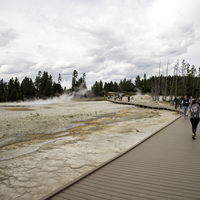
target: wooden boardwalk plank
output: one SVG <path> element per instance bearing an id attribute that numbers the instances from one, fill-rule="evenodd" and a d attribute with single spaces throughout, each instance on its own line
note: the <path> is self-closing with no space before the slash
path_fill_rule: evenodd
<path id="1" fill-rule="evenodd" d="M 175 183 L 178 181 L 187 181 L 188 183 L 190 182 L 194 184 L 198 187 L 198 185 L 200 185 L 199 177 L 195 177 L 190 175 L 191 174 L 187 174 L 189 176 L 185 177 L 184 176 L 185 174 L 177 175 L 176 173 L 170 174 L 172 173 L 165 174 L 161 173 L 159 174 L 155 171 L 145 173 L 144 171 L 139 171 L 139 174 L 138 171 L 128 171 L 124 168 L 123 169 L 127 171 L 107 170 L 109 169 L 107 169 L 105 173 L 104 171 L 105 176 L 113 176 L 117 177 L 119 174 L 120 178 L 122 175 L 124 179 L 140 177 L 143 178 L 149 178 L 160 179 L 168 181 L 172 181 Z M 100 174 L 99 174 L 100 176 L 102 175 Z M 156 173 L 156 177 L 155 175 Z"/>
<path id="2" fill-rule="evenodd" d="M 133 185 L 126 186 L 122 185 L 123 186 L 118 186 L 111 184 L 99 184 L 98 182 L 97 186 L 92 183 L 85 183 L 84 181 L 84 186 L 82 183 L 80 187 L 84 188 L 86 186 L 90 188 L 90 190 L 97 191 L 98 189 L 100 193 L 103 189 L 104 192 L 108 192 L 108 194 L 111 194 L 112 191 L 114 194 L 124 198 L 126 196 L 124 195 L 129 195 L 129 198 L 138 195 L 136 196 L 141 196 L 142 193 L 144 198 L 146 196 L 149 198 L 159 199 L 161 198 L 172 199 L 176 199 L 177 197 L 177 196 L 182 198 L 182 200 L 191 200 L 191 194 L 189 195 L 182 193 L 182 192 L 174 194 L 174 192 L 166 191 L 166 189 L 160 190 L 162 189 L 156 190 L 158 189 L 151 190 L 153 189 L 142 187 L 144 188 L 137 187 L 133 187 Z M 197 199 L 200 197 L 192 194 L 192 198 L 195 199 L 195 198 Z M 79 185 L 76 185 L 76 187 L 79 187 Z"/>
<path id="3" fill-rule="evenodd" d="M 74 187 L 70 188 L 69 190 L 64 190 L 62 194 L 66 194 L 66 195 L 70 192 L 72 193 L 70 194 L 78 195 L 79 193 L 79 196 L 87 199 L 92 199 L 97 200 L 108 199 L 106 200 L 110 199 L 111 195 L 110 194 L 108 195 L 109 194 L 95 192 L 91 190 L 89 190 L 86 188 L 78 188 L 80 187 L 72 188 Z M 117 200 L 121 200 L 117 197 L 115 197 L 119 199 Z"/>
<path id="4" fill-rule="evenodd" d="M 181 117 L 181 118 L 150 137 L 145 141 L 135 146 L 124 154 L 91 173 L 84 178 L 64 188 L 59 192 L 52 196 L 45 197 L 42 199 L 54 199 L 56 196 L 60 198 L 73 199 L 79 198 L 96 200 L 105 199 L 130 199 L 143 200 L 147 199 L 158 200 L 163 200 L 167 199 L 176 200 L 195 200 L 200 199 L 200 170 L 199 172 L 200 162 L 199 156 L 200 152 L 200 134 L 197 133 L 197 140 L 192 140 L 191 135 L 191 126 L 190 121 Z"/>
<path id="5" fill-rule="evenodd" d="M 151 191 L 164 193 L 171 194 L 181 194 L 181 196 L 192 198 L 194 199 L 195 198 L 199 197 L 199 192 L 192 191 L 191 189 L 187 188 L 187 190 L 183 189 L 176 188 L 174 187 L 170 187 L 170 191 L 166 186 L 159 185 L 155 185 L 155 186 L 150 183 L 141 183 L 137 181 L 125 182 L 116 182 L 111 180 L 107 180 L 105 183 L 104 179 L 97 179 L 99 180 L 93 179 L 88 179 L 83 183 L 86 184 L 101 185 L 112 188 L 113 187 L 117 189 L 123 189 L 124 191 L 129 190 L 129 191 L 133 191 L 134 189 L 138 191 L 142 188 L 143 191 Z"/>
<path id="6" fill-rule="evenodd" d="M 121 193 L 117 191 L 108 190 L 106 190 L 110 188 L 106 188 L 104 186 L 101 190 L 98 186 L 97 188 L 92 187 L 88 187 L 87 185 L 81 184 L 83 185 L 76 185 L 76 186 L 74 189 L 73 187 L 70 189 L 76 192 L 87 193 L 91 195 L 87 198 L 89 198 L 93 199 L 93 197 L 97 197 L 102 200 L 103 199 L 113 199 L 120 200 L 125 199 L 123 200 L 128 200 L 132 199 L 133 196 L 129 194 L 125 193 Z M 141 199 L 141 195 L 137 193 L 138 194 L 134 194 L 134 196 Z M 104 191 L 102 194 L 102 190 Z M 146 196 L 145 198 L 147 198 Z"/>
<path id="7" fill-rule="evenodd" d="M 156 195 L 156 196 L 149 193 L 150 194 L 147 194 L 143 191 L 145 190 L 139 191 L 135 191 L 137 190 L 130 191 L 119 189 L 116 190 L 116 188 L 108 188 L 104 186 L 100 187 L 99 186 L 95 188 L 94 186 L 92 187 L 91 185 L 89 188 L 88 185 L 84 185 L 82 184 L 81 186 L 77 185 L 76 188 L 80 188 L 84 190 L 84 191 L 88 188 L 89 193 L 90 192 L 93 191 L 96 195 L 98 194 L 101 198 L 102 194 L 102 190 L 105 192 L 103 193 L 108 195 L 106 196 L 110 199 L 111 197 L 115 199 L 117 198 L 121 200 L 122 199 L 132 199 L 134 197 L 140 198 L 142 196 L 144 198 L 151 198 L 153 197 L 155 199 L 168 199 L 168 198 L 161 195 Z"/>
<path id="8" fill-rule="evenodd" d="M 53 200 L 70 200 L 68 199 L 57 196 L 50 198 Z"/>
<path id="9" fill-rule="evenodd" d="M 81 193 L 82 194 L 75 192 L 74 192 L 70 190 L 69 190 L 65 193 L 63 192 L 58 194 L 59 197 L 61 197 L 65 199 L 76 200 L 86 200 L 87 199 L 87 195 L 85 198 L 85 195 Z"/>
<path id="10" fill-rule="evenodd" d="M 188 189 L 188 185 L 192 185 L 192 191 L 196 191 L 195 190 L 199 192 L 200 185 L 199 184 L 197 185 L 194 184 L 189 182 L 180 182 L 178 179 L 177 181 L 171 180 L 166 180 L 158 178 L 156 176 L 152 178 L 147 177 L 133 176 L 130 175 L 128 178 L 123 176 L 118 176 L 110 175 L 103 173 L 101 174 L 97 174 L 95 175 L 97 180 L 102 178 L 106 181 L 105 182 L 108 180 L 120 181 L 123 177 L 123 181 L 130 181 L 130 184 L 132 181 L 137 182 L 135 181 L 146 183 L 151 183 L 153 185 L 161 185 L 171 187 L 176 187 L 184 189 Z"/>
<path id="11" fill-rule="evenodd" d="M 155 173 L 158 178 L 165 178 L 167 175 L 167 178 L 171 180 L 171 179 L 175 178 L 184 181 L 191 181 L 194 183 L 199 184 L 200 176 L 200 175 L 195 176 L 196 174 L 196 172 L 194 171 L 191 172 L 191 168 L 186 174 L 185 170 L 176 172 L 174 170 L 170 170 L 162 169 L 162 171 L 158 170 L 157 172 L 158 168 L 154 169 L 149 169 L 149 171 L 145 168 L 142 165 L 140 169 L 140 170 L 136 169 L 131 169 L 131 167 L 123 167 L 123 171 L 121 167 L 116 166 L 116 168 L 108 169 L 107 167 L 107 172 L 112 174 L 116 174 L 120 173 L 125 177 L 130 175 L 150 176 L 154 176 Z M 141 172 L 141 168 L 143 167 L 144 170 Z M 199 170 L 199 168 L 196 169 Z"/>

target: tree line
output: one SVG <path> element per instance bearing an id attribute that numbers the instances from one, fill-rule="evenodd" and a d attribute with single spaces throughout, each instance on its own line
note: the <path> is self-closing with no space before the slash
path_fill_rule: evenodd
<path id="1" fill-rule="evenodd" d="M 200 96 L 200 68 L 197 69 L 194 65 L 191 66 L 188 62 L 187 65 L 184 59 L 180 65 L 178 59 L 177 62 L 174 66 L 173 69 L 173 74 L 172 76 L 168 75 L 168 64 L 167 66 L 165 75 L 160 73 L 161 62 L 159 65 L 159 75 L 157 76 L 152 77 L 149 81 L 151 94 L 154 101 L 159 100 L 160 96 L 161 96 L 161 100 L 165 101 L 168 99 L 165 97 L 169 96 L 171 98 L 168 100 L 172 101 L 173 97 L 184 97 L 185 95 L 190 96 L 192 96 L 196 98 Z"/>
<path id="2" fill-rule="evenodd" d="M 25 77 L 20 84 L 19 80 L 16 76 L 15 79 L 11 78 L 8 82 L 5 82 L 2 78 L 0 81 L 0 102 L 18 101 L 22 101 L 26 99 L 45 98 L 47 98 L 62 94 L 64 90 L 61 85 L 62 78 L 60 73 L 59 72 L 58 80 L 57 82 L 53 81 L 52 76 L 45 71 L 42 73 L 40 70 L 34 81 L 31 78 Z"/>
<path id="3" fill-rule="evenodd" d="M 147 78 L 145 73 L 142 78 L 138 75 L 133 84 L 132 79 L 127 79 L 125 78 L 117 83 L 116 81 L 112 81 L 103 83 L 101 80 L 95 82 L 91 89 L 95 96 L 102 96 L 106 95 L 110 92 L 122 93 L 127 92 L 135 92 L 139 89 L 143 93 L 147 93 L 151 94 L 153 101 L 161 100 L 166 101 L 169 96 L 171 101 L 176 95 L 182 97 L 186 95 L 188 96 L 199 97 L 200 95 L 200 67 L 197 74 L 197 68 L 193 65 L 191 66 L 183 60 L 180 65 L 178 60 L 173 69 L 173 75 L 168 75 L 168 64 L 165 72 L 160 73 L 161 69 L 161 62 L 159 65 L 159 75 Z M 69 90 L 63 89 L 61 85 L 62 79 L 61 74 L 59 73 L 57 82 L 53 81 L 52 76 L 45 71 L 42 73 L 40 70 L 34 81 L 30 78 L 26 77 L 22 80 L 21 85 L 17 77 L 15 79 L 11 78 L 7 83 L 2 78 L 0 81 L 0 102 L 19 101 L 19 100 L 39 98 L 47 98 L 60 95 L 64 92 L 77 92 L 80 90 L 87 88 L 86 81 L 86 74 L 84 73 L 82 77 L 78 77 L 78 71 L 74 70 L 72 74 L 72 86 Z"/>
<path id="4" fill-rule="evenodd" d="M 78 78 L 78 71 L 74 70 L 72 76 L 72 87 L 68 90 L 66 90 L 66 87 L 61 87 L 62 77 L 60 73 L 59 73 L 57 82 L 53 81 L 52 77 L 48 72 L 44 71 L 45 72 L 39 71 L 34 81 L 31 78 L 25 77 L 20 84 L 19 80 L 16 76 L 15 79 L 11 78 L 8 82 L 5 82 L 2 78 L 0 81 L 0 102 L 4 102 L 21 101 L 28 99 L 36 99 L 40 98 L 44 99 L 49 98 L 63 94 L 63 92 L 77 92 L 81 89 L 85 89 L 87 88 L 86 83 L 86 79 L 85 81 L 86 74 L 84 73 L 82 77 Z"/>
<path id="5" fill-rule="evenodd" d="M 131 79 L 128 79 L 128 81 L 125 77 L 124 80 L 120 80 L 120 81 L 118 84 L 115 80 L 115 82 L 112 81 L 107 83 L 106 81 L 103 85 L 103 82 L 101 81 L 96 81 L 92 88 L 91 88 L 95 96 L 103 96 L 108 94 L 108 92 L 117 92 L 115 93 L 122 92 L 136 92 L 137 90 L 136 86 L 133 84 Z"/>
<path id="6" fill-rule="evenodd" d="M 126 78 L 118 83 L 112 81 L 108 83 L 106 81 L 103 85 L 103 81 L 96 81 L 92 88 L 93 93 L 97 96 L 102 96 L 108 93 L 109 91 L 118 93 L 123 92 L 135 92 L 139 89 L 143 93 L 147 93 L 151 94 L 153 100 L 156 101 L 162 100 L 163 101 L 168 101 L 167 96 L 171 102 L 175 96 L 184 97 L 185 95 L 189 96 L 198 97 L 200 96 L 200 68 L 197 70 L 193 64 L 191 67 L 189 63 L 186 64 L 184 59 L 180 65 L 178 60 L 174 66 L 173 71 L 173 75 L 168 75 L 168 67 L 169 63 L 167 64 L 166 71 L 161 73 L 161 63 L 159 63 L 159 76 L 152 76 L 149 78 L 147 78 L 145 73 L 142 78 L 138 75 L 135 80 L 135 83 L 132 82 L 131 79 L 127 80 Z"/>
<path id="7" fill-rule="evenodd" d="M 87 88 L 86 81 L 85 79 L 86 75 L 87 74 L 83 73 L 83 76 L 78 79 L 78 71 L 76 70 L 74 70 L 72 76 L 72 88 L 69 90 L 72 92 L 77 92 L 82 89 L 86 89 Z"/>

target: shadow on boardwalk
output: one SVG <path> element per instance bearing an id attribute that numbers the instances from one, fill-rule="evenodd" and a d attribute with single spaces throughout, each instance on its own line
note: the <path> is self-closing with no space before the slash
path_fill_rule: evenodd
<path id="1" fill-rule="evenodd" d="M 200 135 L 197 130 L 197 139 L 192 141 L 191 134 L 191 126 L 189 120 L 179 117 L 179 118 L 167 126 L 151 135 L 122 154 L 112 159 L 77 179 L 41 199 L 65 200 L 63 199 L 79 200 L 88 199 L 95 200 L 112 199 L 119 200 L 132 199 L 136 200 L 153 199 L 157 200 L 178 199 L 183 200 L 200 199 L 200 170 L 199 172 L 200 161 L 199 157 L 200 151 Z"/>

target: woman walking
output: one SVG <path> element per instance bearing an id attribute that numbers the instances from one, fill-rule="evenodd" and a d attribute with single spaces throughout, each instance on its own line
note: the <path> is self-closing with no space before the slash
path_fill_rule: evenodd
<path id="1" fill-rule="evenodd" d="M 182 102 L 183 106 L 184 116 L 184 118 L 188 118 L 186 116 L 187 110 L 188 112 L 189 101 L 187 97 L 188 96 L 185 96 Z"/>
<path id="2" fill-rule="evenodd" d="M 196 99 L 193 99 L 191 105 L 190 105 L 186 114 L 186 119 L 190 111 L 190 119 L 192 126 L 192 133 L 193 131 L 192 137 L 195 141 L 196 137 L 195 139 L 196 135 L 196 132 L 197 126 L 199 122 L 199 117 L 200 107 L 197 103 L 196 105 Z"/>

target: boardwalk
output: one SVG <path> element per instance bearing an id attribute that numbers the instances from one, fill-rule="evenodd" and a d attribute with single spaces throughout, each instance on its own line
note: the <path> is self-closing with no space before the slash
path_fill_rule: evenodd
<path id="1" fill-rule="evenodd" d="M 200 151 L 200 135 L 197 130 L 197 139 L 192 141 L 191 134 L 191 128 L 190 121 L 180 117 L 180 118 L 168 126 L 154 134 L 152 136 L 136 145 L 120 156 L 103 164 L 97 169 L 88 173 L 88 174 L 56 191 L 41 199 L 63 200 L 65 199 L 78 200 L 82 200 L 86 199 L 97 200 L 111 199 L 120 200 L 132 199 L 137 200 L 152 199 L 159 200 L 176 199 L 185 200 L 200 199 L 200 161 L 199 157 Z"/>
<path id="2" fill-rule="evenodd" d="M 139 102 L 129 101 L 131 102 L 123 101 L 115 100 L 109 99 L 111 100 L 107 100 L 113 103 L 121 104 L 132 105 L 144 108 L 160 109 L 162 109 L 172 111 L 181 112 L 182 114 L 182 109 L 175 109 L 174 106 L 166 106 L 155 104 L 143 103 L 142 101 L 141 103 Z"/>

